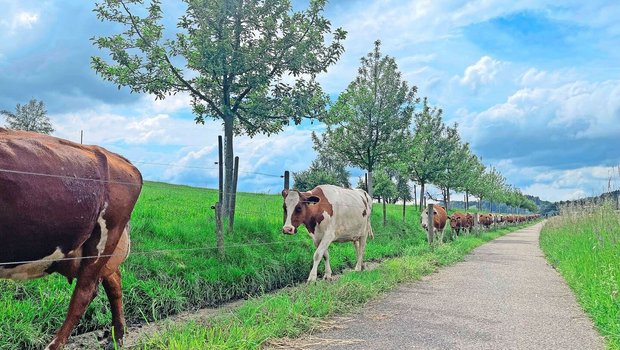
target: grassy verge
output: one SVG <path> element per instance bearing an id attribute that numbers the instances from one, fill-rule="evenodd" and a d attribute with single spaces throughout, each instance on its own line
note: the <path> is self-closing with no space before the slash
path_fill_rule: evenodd
<path id="1" fill-rule="evenodd" d="M 541 232 L 540 241 L 541 246 L 549 261 L 563 276 L 576 295 L 579 303 L 591 317 L 600 333 L 606 338 L 609 349 L 620 349 L 620 215 L 612 210 L 609 205 L 596 208 L 564 208 L 560 217 L 550 219 Z"/>
<path id="2" fill-rule="evenodd" d="M 517 229 L 519 227 L 511 227 L 483 233 L 478 236 L 472 235 L 462 237 L 455 241 L 432 248 L 427 245 L 420 245 L 407 248 L 401 257 L 389 259 L 382 263 L 375 270 L 359 272 L 348 272 L 335 282 L 319 282 L 311 284 L 304 284 L 250 300 L 233 313 L 215 319 L 206 324 L 194 322 L 173 326 L 169 329 L 144 341 L 140 348 L 149 349 L 257 349 L 272 339 L 284 337 L 295 337 L 316 327 L 320 320 L 333 315 L 349 311 L 362 305 L 380 294 L 393 288 L 399 283 L 413 281 L 443 266 L 448 265 L 460 260 L 474 248 L 494 238 Z"/>

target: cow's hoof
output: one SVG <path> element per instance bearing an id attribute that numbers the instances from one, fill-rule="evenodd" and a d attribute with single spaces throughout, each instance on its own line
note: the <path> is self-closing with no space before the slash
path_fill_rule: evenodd
<path id="1" fill-rule="evenodd" d="M 327 275 L 322 278 L 326 281 L 334 281 L 335 279 L 335 277 L 331 275 Z"/>

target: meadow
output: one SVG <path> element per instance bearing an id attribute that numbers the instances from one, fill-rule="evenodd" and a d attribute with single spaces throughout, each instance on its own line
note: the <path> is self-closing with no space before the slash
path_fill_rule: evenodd
<path id="1" fill-rule="evenodd" d="M 601 206 L 572 206 L 561 208 L 561 216 L 550 219 L 541 232 L 540 244 L 549 262 L 560 272 L 576 295 L 578 301 L 585 311 L 589 314 L 598 330 L 607 339 L 608 349 L 620 350 L 620 216 L 609 203 Z"/>

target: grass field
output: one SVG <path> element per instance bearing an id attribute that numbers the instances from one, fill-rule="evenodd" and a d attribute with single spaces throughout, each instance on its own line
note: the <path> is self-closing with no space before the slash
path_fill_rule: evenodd
<path id="1" fill-rule="evenodd" d="M 218 258 L 214 230 L 214 214 L 211 207 L 217 200 L 217 192 L 212 190 L 147 182 L 132 216 L 132 254 L 122 266 L 125 313 L 129 325 L 159 319 L 183 311 L 217 305 L 231 300 L 255 296 L 305 280 L 310 270 L 314 247 L 304 228 L 295 236 L 282 235 L 282 199 L 281 195 L 239 194 L 234 233 L 225 236 L 226 258 Z M 0 349 L 38 349 L 44 346 L 64 320 L 73 287 L 61 275 L 52 275 L 43 279 L 21 282 L 0 280 L 0 335 Z M 387 205 L 388 225 L 382 226 L 381 209 L 377 203 L 371 215 L 376 238 L 369 241 L 364 261 L 384 259 L 397 256 L 422 254 L 427 249 L 425 236 L 419 224 L 419 213 L 413 206 L 407 206 L 406 223 L 402 223 L 402 206 Z M 73 334 L 110 327 L 111 317 L 105 293 L 100 287 L 99 295 L 89 307 Z M 351 243 L 331 245 L 330 260 L 335 273 L 354 265 L 354 249 Z"/>
<path id="2" fill-rule="evenodd" d="M 542 248 L 551 264 L 560 272 L 575 293 L 580 304 L 591 317 L 600 333 L 606 338 L 609 349 L 620 350 L 620 215 L 608 206 L 593 208 L 562 208 L 562 216 L 550 219 L 541 232 L 540 242 Z"/>

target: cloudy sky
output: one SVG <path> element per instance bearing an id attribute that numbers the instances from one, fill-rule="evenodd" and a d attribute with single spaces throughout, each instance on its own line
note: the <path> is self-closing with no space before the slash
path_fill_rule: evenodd
<path id="1" fill-rule="evenodd" d="M 331 96 L 337 96 L 355 76 L 360 58 L 372 49 L 374 40 L 381 39 L 383 53 L 394 57 L 408 82 L 419 87 L 419 93 L 444 110 L 447 123 L 459 122 L 462 137 L 488 166 L 495 166 L 513 184 L 526 193 L 554 201 L 600 193 L 607 187 L 610 176 L 614 188 L 620 187 L 618 168 L 620 159 L 620 1 L 481 0 L 477 1 L 395 1 L 331 0 L 325 14 L 335 27 L 342 27 L 349 32 L 342 59 L 319 78 L 324 88 Z M 160 102 L 147 95 L 132 94 L 102 80 L 90 67 L 90 56 L 106 56 L 92 45 L 90 37 L 114 33 L 117 28 L 97 20 L 88 1 L 68 0 L 0 0 L 0 109 L 12 109 L 34 97 L 45 102 L 58 136 L 78 142 L 83 129 L 86 143 L 102 145 L 126 156 L 136 163 L 146 179 L 216 188 L 216 140 L 222 125 L 213 121 L 203 126 L 194 124 L 187 96 L 178 95 Z M 309 136 L 311 132 L 324 130 L 322 125 L 315 123 L 286 129 L 276 136 L 237 137 L 235 147 L 241 161 L 239 190 L 276 193 L 281 189 L 280 175 L 284 170 L 297 171 L 305 169 L 314 157 Z M 179 2 L 164 1 L 167 14 L 166 23 L 174 23 L 185 7 Z M 307 1 L 295 1 L 295 7 L 304 7 Z"/>

